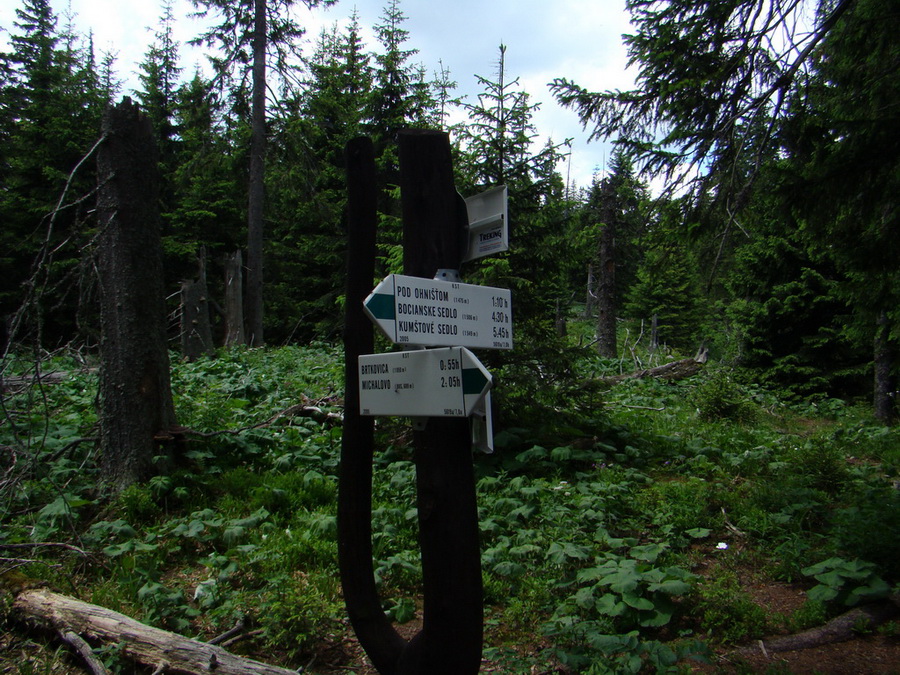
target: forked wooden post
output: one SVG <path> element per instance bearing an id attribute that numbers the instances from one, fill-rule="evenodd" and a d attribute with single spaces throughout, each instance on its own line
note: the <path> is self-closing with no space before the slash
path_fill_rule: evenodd
<path id="1" fill-rule="evenodd" d="M 372 148 L 367 139 L 355 139 L 346 147 L 349 212 L 345 348 L 345 411 L 338 505 L 338 548 L 343 590 L 350 620 L 364 649 L 381 675 L 474 675 L 480 668 L 483 633 L 482 579 L 474 472 L 468 419 L 429 418 L 423 430 L 414 433 L 417 493 L 424 592 L 423 628 L 409 643 L 397 634 L 381 609 L 373 574 L 371 519 L 373 436 L 372 419 L 359 416 L 358 357 L 374 349 L 373 328 L 361 307 L 371 287 L 374 272 L 376 201 Z M 404 233 L 404 264 L 406 275 L 433 278 L 438 269 L 458 269 L 463 251 L 465 219 L 453 183 L 449 138 L 446 133 L 418 131 L 400 134 L 400 171 Z"/>
<path id="2" fill-rule="evenodd" d="M 405 652 L 398 673 L 402 675 L 465 675 L 478 672 L 481 660 L 483 621 L 483 608 L 478 521 L 470 427 L 467 418 L 428 418 L 424 430 L 414 432 L 414 456 L 417 474 L 417 500 L 424 588 L 424 626 Z M 454 185 L 449 135 L 434 131 L 409 131 L 400 133 L 399 148 L 405 274 L 432 279 L 439 269 L 459 270 L 463 254 L 465 214 L 460 212 L 460 205 Z"/>
<path id="3" fill-rule="evenodd" d="M 348 193 L 348 241 L 344 340 L 345 358 L 345 403 L 338 499 L 338 555 L 343 592 L 350 620 L 360 642 L 381 675 L 392 675 L 407 643 L 394 629 L 382 610 L 374 579 L 371 528 L 372 470 L 374 439 L 374 418 L 360 416 L 358 384 L 358 356 L 374 351 L 374 327 L 363 311 L 363 302 L 371 289 L 374 275 L 377 208 L 377 193 L 373 144 L 369 138 L 355 138 L 345 147 Z"/>

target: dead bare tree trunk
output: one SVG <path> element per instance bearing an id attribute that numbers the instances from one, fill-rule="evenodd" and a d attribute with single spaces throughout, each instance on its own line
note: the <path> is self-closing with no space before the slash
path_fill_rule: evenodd
<path id="1" fill-rule="evenodd" d="M 597 297 L 598 318 L 597 323 L 597 348 L 600 355 L 606 358 L 615 358 L 617 354 L 615 288 L 615 245 L 617 213 L 615 191 L 610 180 L 605 179 L 601 188 L 600 218 L 601 222 L 600 238 L 598 250 L 600 274 Z"/>
<path id="2" fill-rule="evenodd" d="M 183 356 L 191 361 L 212 353 L 213 349 L 212 333 L 210 324 L 207 281 L 206 276 L 206 254 L 203 248 L 199 261 L 199 272 L 197 281 L 189 280 L 182 282 L 182 306 L 181 329 L 182 351 Z"/>
<path id="3" fill-rule="evenodd" d="M 243 283 L 242 279 L 243 267 L 241 250 L 239 248 L 235 253 L 227 257 L 225 267 L 225 310 L 226 334 L 224 343 L 226 347 L 246 344 L 243 310 Z"/>
<path id="4" fill-rule="evenodd" d="M 890 321 L 886 311 L 881 311 L 877 321 L 874 348 L 874 395 L 873 404 L 875 417 L 884 424 L 889 425 L 894 423 L 896 415 L 895 400 L 897 387 L 892 372 L 895 354 L 891 344 L 890 329 Z"/>
<path id="5" fill-rule="evenodd" d="M 98 153 L 98 212 L 101 231 L 98 248 L 101 318 L 100 413 L 103 478 L 119 490 L 150 475 L 159 433 L 175 425 L 165 327 L 166 317 L 157 193 L 158 189 L 157 153 L 150 121 L 128 97 L 106 111 L 103 122 L 103 132 L 106 138 Z"/>
<path id="6" fill-rule="evenodd" d="M 614 385 L 630 379 L 640 379 L 648 377 L 667 380 L 678 380 L 690 377 L 700 371 L 707 359 L 705 351 L 701 350 L 694 358 L 689 358 L 671 362 L 652 368 L 638 370 L 631 373 L 596 378 L 587 381 L 607 385 Z"/>
<path id="7" fill-rule="evenodd" d="M 791 635 L 767 638 L 733 652 L 733 656 L 747 656 L 760 652 L 766 655 L 770 652 L 783 652 L 813 648 L 828 644 L 850 640 L 857 636 L 861 628 L 872 629 L 896 617 L 898 613 L 897 601 L 892 599 L 856 607 L 820 626 Z"/>
<path id="8" fill-rule="evenodd" d="M 565 307 L 564 307 L 562 302 L 558 298 L 556 302 L 555 321 L 556 334 L 560 337 L 565 337 L 567 334 L 567 320 Z"/>
<path id="9" fill-rule="evenodd" d="M 589 264 L 587 272 L 586 295 L 583 317 L 587 319 L 592 315 L 595 297 L 594 288 L 594 279 L 593 266 Z"/>

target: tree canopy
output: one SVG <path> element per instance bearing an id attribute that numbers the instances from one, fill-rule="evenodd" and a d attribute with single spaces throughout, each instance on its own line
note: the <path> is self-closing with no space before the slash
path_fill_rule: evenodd
<path id="1" fill-rule="evenodd" d="M 627 4 L 635 31 L 624 38 L 638 76 L 631 90 L 593 92 L 560 77 L 549 85 L 561 103 L 572 108 L 595 139 L 612 139 L 619 148 L 608 168 L 598 169 L 593 186 L 572 186 L 564 177 L 567 139 L 541 139 L 534 126 L 535 100 L 508 66 L 506 45 L 475 79 L 481 90 L 472 100 L 459 100 L 454 76 L 443 65 L 418 63 L 400 0 L 388 0 L 375 26 L 363 26 L 355 11 L 344 24 L 327 27 L 301 52 L 303 26 L 295 11 L 317 3 L 198 1 L 197 7 L 217 21 L 195 41 L 208 47 L 214 69 L 211 77 L 181 71 L 172 4 L 165 4 L 140 70 L 135 98 L 153 121 L 161 171 L 160 209 L 167 285 L 194 278 L 203 259 L 213 308 L 223 305 L 226 260 L 244 246 L 249 297 L 261 294 L 266 313 L 248 317 L 248 334 L 276 342 L 333 339 L 340 328 L 345 195 L 343 145 L 357 134 L 373 137 L 379 171 L 379 275 L 399 270 L 400 244 L 396 134 L 409 127 L 450 128 L 458 190 L 465 196 L 505 183 L 510 195 L 511 252 L 465 266 L 468 279 L 515 289 L 522 361 L 542 360 L 567 373 L 565 352 L 556 342 L 572 312 L 595 311 L 593 296 L 601 285 L 611 293 L 603 344 L 617 345 L 610 331 L 635 336 L 656 317 L 662 349 L 693 352 L 702 342 L 755 377 L 805 396 L 895 389 L 898 325 L 896 180 L 897 14 L 887 0 L 739 0 L 707 2 L 633 0 Z M 100 113 L 120 90 L 112 56 L 95 54 L 92 40 L 59 23 L 46 0 L 23 0 L 10 30 L 10 50 L 0 58 L 0 204 L 3 275 L 0 281 L 0 309 L 18 342 L 29 336 L 43 344 L 96 339 L 94 168 L 86 159 L 98 141 Z M 605 263 L 611 286 L 598 274 L 600 250 L 616 252 Z M 216 311 L 211 320 L 221 342 L 227 320 Z M 262 96 L 261 68 L 267 68 L 268 103 Z M 622 353 L 626 341 L 607 351 Z"/>

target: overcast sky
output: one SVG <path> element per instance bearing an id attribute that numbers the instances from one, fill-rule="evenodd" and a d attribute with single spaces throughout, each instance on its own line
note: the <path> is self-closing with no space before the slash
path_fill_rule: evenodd
<path id="1" fill-rule="evenodd" d="M 573 111 L 560 108 L 549 92 L 547 84 L 556 77 L 565 77 L 593 90 L 631 87 L 631 76 L 625 71 L 626 55 L 620 35 L 630 31 L 623 0 L 452 0 L 443 3 L 432 0 L 401 0 L 400 8 L 407 18 L 403 27 L 410 33 L 405 47 L 419 51 L 411 60 L 425 66 L 430 75 L 443 63 L 469 102 L 475 102 L 479 88 L 475 74 L 490 78 L 496 74 L 500 43 L 506 44 L 506 77 L 519 77 L 523 89 L 531 95 L 531 101 L 542 105 L 533 122 L 544 140 L 549 137 L 558 142 L 572 137 L 571 177 L 581 186 L 589 186 L 593 172 L 604 169 L 610 152 L 607 144 L 589 143 Z M 69 6 L 74 14 L 76 27 L 82 32 L 93 31 L 96 50 L 117 53 L 116 70 L 125 83 L 123 95 L 135 88 L 138 65 L 143 59 L 162 10 L 161 4 L 146 0 L 50 0 L 63 26 Z M 305 51 L 309 52 L 322 27 L 337 23 L 345 25 L 355 6 L 358 11 L 361 25 L 367 28 L 381 21 L 387 0 L 340 0 L 333 8 L 310 10 L 298 2 L 297 17 L 308 29 Z M 175 0 L 175 37 L 182 43 L 181 64 L 186 76 L 205 61 L 202 54 L 183 45 L 203 28 L 201 23 L 187 18 L 192 6 L 185 0 Z M 0 5 L 0 25 L 8 31 L 23 0 L 1 0 Z M 373 51 L 379 46 L 372 33 L 363 33 L 367 48 Z M 567 167 L 558 167 L 565 177 Z"/>

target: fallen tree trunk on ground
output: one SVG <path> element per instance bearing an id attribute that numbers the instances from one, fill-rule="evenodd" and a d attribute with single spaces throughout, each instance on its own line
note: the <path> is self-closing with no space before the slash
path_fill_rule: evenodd
<path id="1" fill-rule="evenodd" d="M 315 403 L 304 396 L 302 402 L 277 413 L 265 421 L 238 429 L 209 432 L 202 432 L 183 427 L 168 431 L 174 436 L 180 435 L 201 438 L 211 438 L 223 435 L 239 435 L 245 432 L 269 427 L 279 420 L 294 417 L 309 417 L 322 424 L 329 427 L 340 426 L 343 421 L 343 414 L 325 411 Z"/>
<path id="2" fill-rule="evenodd" d="M 297 671 L 269 665 L 233 654 L 220 647 L 195 640 L 167 631 L 146 625 L 119 613 L 41 588 L 23 590 L 17 594 L 12 608 L 17 616 L 51 627 L 62 635 L 70 633 L 95 641 L 122 646 L 122 655 L 144 665 L 156 668 L 156 672 L 167 673 L 234 675 L 296 675 Z"/>
<path id="3" fill-rule="evenodd" d="M 626 380 L 650 377 L 659 379 L 670 380 L 684 379 L 693 375 L 700 371 L 706 359 L 699 359 L 695 357 L 675 361 L 659 366 L 619 375 L 594 378 L 590 382 L 607 385 L 614 385 Z"/>
<path id="4" fill-rule="evenodd" d="M 835 618 L 823 625 L 796 634 L 759 640 L 756 644 L 739 649 L 727 656 L 750 656 L 762 652 L 766 657 L 770 653 L 774 653 L 799 650 L 817 647 L 828 644 L 846 641 L 858 636 L 860 630 L 870 630 L 898 616 L 898 605 L 889 600 L 855 608 Z"/>
<path id="5" fill-rule="evenodd" d="M 44 385 L 58 384 L 65 381 L 69 377 L 69 373 L 60 371 L 52 371 L 35 375 L 8 376 L 0 378 L 0 392 L 25 389 L 30 386 L 39 384 Z"/>

